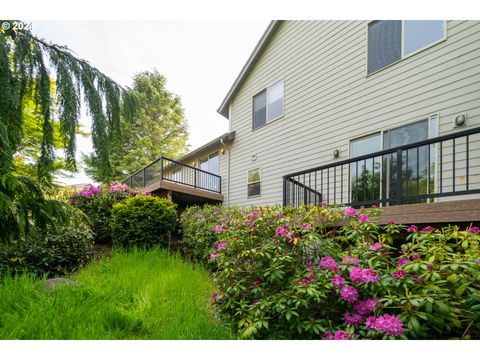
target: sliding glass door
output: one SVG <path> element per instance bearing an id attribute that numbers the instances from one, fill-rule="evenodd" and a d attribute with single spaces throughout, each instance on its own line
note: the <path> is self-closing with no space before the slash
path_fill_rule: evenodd
<path id="1" fill-rule="evenodd" d="M 387 202 L 394 202 L 399 192 L 398 186 L 402 187 L 402 198 L 419 196 L 420 198 L 405 202 L 421 202 L 428 201 L 426 195 L 435 192 L 436 166 L 436 158 L 437 152 L 436 145 L 427 145 L 402 151 L 400 158 L 396 152 L 385 156 L 366 159 L 350 164 L 351 203 L 373 203 L 383 199 L 390 200 Z M 367 137 L 351 141 L 351 158 L 369 154 L 379 151 L 391 149 L 407 145 L 438 136 L 438 117 L 435 115 L 428 118 L 406 125 L 380 132 Z M 401 161 L 401 173 L 402 179 L 400 185 L 397 162 Z"/>

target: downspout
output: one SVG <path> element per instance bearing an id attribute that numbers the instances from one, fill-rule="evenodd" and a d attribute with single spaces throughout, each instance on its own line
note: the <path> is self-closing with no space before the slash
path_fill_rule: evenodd
<path id="1" fill-rule="evenodd" d="M 229 206 L 230 196 L 230 153 L 229 148 L 225 143 L 223 138 L 221 138 L 220 141 L 224 149 L 224 151 L 227 151 L 228 152 L 227 161 L 227 184 L 226 189 L 227 187 L 226 194 L 227 199 L 226 203 L 223 203 L 227 206 Z"/>

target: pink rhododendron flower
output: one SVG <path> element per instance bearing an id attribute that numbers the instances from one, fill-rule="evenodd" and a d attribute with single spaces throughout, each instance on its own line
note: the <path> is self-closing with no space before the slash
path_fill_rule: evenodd
<path id="1" fill-rule="evenodd" d="M 333 271 L 337 269 L 337 265 L 334 259 L 333 258 L 329 256 L 324 256 L 320 261 L 320 267 L 321 267 L 326 270 L 333 270 Z"/>
<path id="2" fill-rule="evenodd" d="M 376 317 L 372 316 L 371 316 L 366 319 L 366 323 L 365 324 L 367 329 L 375 329 Z"/>
<path id="3" fill-rule="evenodd" d="M 225 242 L 221 242 L 219 243 L 215 243 L 216 248 L 219 250 L 220 250 L 224 249 L 228 247 L 228 244 Z"/>
<path id="4" fill-rule="evenodd" d="M 400 319 L 393 315 L 385 314 L 378 317 L 375 321 L 373 328 L 381 333 L 391 336 L 401 336 L 403 333 L 403 325 Z"/>
<path id="5" fill-rule="evenodd" d="M 379 250 L 382 246 L 383 245 L 379 242 L 377 242 L 375 243 L 368 248 L 372 251 L 376 251 Z"/>
<path id="6" fill-rule="evenodd" d="M 379 281 L 380 280 L 380 276 L 376 274 L 374 270 L 372 269 L 361 269 L 360 267 L 356 267 L 351 270 L 350 271 L 350 276 L 351 280 L 355 283 L 361 283 L 359 282 L 368 283 L 374 283 Z"/>
<path id="7" fill-rule="evenodd" d="M 312 263 L 311 261 L 307 263 L 306 268 L 308 271 L 312 271 L 314 266 L 313 265 L 313 261 Z"/>
<path id="8" fill-rule="evenodd" d="M 402 279 L 407 276 L 408 276 L 408 274 L 405 270 L 401 269 L 392 274 L 392 277 L 397 280 Z"/>
<path id="9" fill-rule="evenodd" d="M 355 265 L 359 263 L 359 259 L 357 257 L 353 256 L 347 256 L 342 259 L 342 264 L 345 265 Z"/>
<path id="10" fill-rule="evenodd" d="M 276 236 L 286 236 L 288 234 L 289 226 L 287 225 L 283 225 L 285 226 L 280 226 L 276 228 L 275 232 Z"/>
<path id="11" fill-rule="evenodd" d="M 410 260 L 406 258 L 401 258 L 399 259 L 398 259 L 396 263 L 398 267 L 399 266 L 402 266 L 410 262 Z"/>
<path id="12" fill-rule="evenodd" d="M 344 278 L 340 276 L 333 276 L 331 280 L 332 284 L 337 288 L 340 288 L 344 286 L 346 282 Z"/>
<path id="13" fill-rule="evenodd" d="M 250 218 L 251 217 L 254 219 L 259 217 L 260 216 L 260 212 L 256 211 L 252 211 L 250 214 Z"/>
<path id="14" fill-rule="evenodd" d="M 78 205 L 79 203 L 80 202 L 76 199 L 71 199 L 70 202 L 71 205 Z"/>
<path id="15" fill-rule="evenodd" d="M 370 221 L 370 217 L 365 215 L 360 215 L 359 217 L 359 221 L 363 223 L 369 222 Z"/>
<path id="16" fill-rule="evenodd" d="M 354 325 L 360 325 L 362 322 L 362 316 L 358 314 L 351 314 L 347 312 L 344 315 L 344 319 L 347 324 Z"/>
<path id="17" fill-rule="evenodd" d="M 224 229 L 223 228 L 221 225 L 217 225 L 216 227 L 215 225 L 214 232 L 216 233 L 220 232 Z"/>
<path id="18" fill-rule="evenodd" d="M 354 311 L 359 314 L 359 315 L 364 316 L 371 314 L 375 309 L 379 301 L 373 298 L 369 299 L 362 301 L 360 301 L 353 306 Z"/>
<path id="19" fill-rule="evenodd" d="M 312 225 L 308 223 L 305 224 L 301 227 L 305 230 L 310 230 L 312 229 Z"/>
<path id="20" fill-rule="evenodd" d="M 469 233 L 473 234 L 477 234 L 480 233 L 480 228 L 478 227 L 472 227 L 469 229 Z"/>
<path id="21" fill-rule="evenodd" d="M 338 330 L 337 332 L 336 330 L 333 340 L 346 340 L 350 339 L 351 335 L 342 330 Z"/>
<path id="22" fill-rule="evenodd" d="M 322 338 L 322 340 L 333 340 L 335 335 L 333 335 L 335 334 L 329 331 L 328 331 L 326 332 L 325 332 Z"/>
<path id="23" fill-rule="evenodd" d="M 417 253 L 414 253 L 414 255 L 413 253 L 411 257 L 413 257 L 411 258 L 415 260 L 420 259 L 420 255 Z"/>
<path id="24" fill-rule="evenodd" d="M 411 226 L 407 228 L 407 232 L 409 232 L 409 233 L 418 231 L 418 226 L 414 225 L 411 225 Z"/>
<path id="25" fill-rule="evenodd" d="M 355 216 L 357 214 L 357 210 L 356 210 L 353 208 L 349 207 L 344 210 L 344 216 Z"/>
<path id="26" fill-rule="evenodd" d="M 210 259 L 213 260 L 214 260 L 217 255 L 219 254 L 218 250 L 215 250 L 214 252 L 210 254 Z"/>
<path id="27" fill-rule="evenodd" d="M 424 227 L 421 231 L 422 233 L 426 233 L 435 231 L 436 229 L 433 227 L 431 226 L 428 226 Z"/>
<path id="28" fill-rule="evenodd" d="M 358 299 L 359 294 L 357 289 L 351 286 L 347 285 L 343 287 L 340 292 L 340 297 L 341 295 L 342 299 L 350 303 L 355 303 Z"/>

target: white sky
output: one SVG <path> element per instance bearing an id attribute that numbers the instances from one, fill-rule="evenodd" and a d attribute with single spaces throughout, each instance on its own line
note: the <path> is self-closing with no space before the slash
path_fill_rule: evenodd
<path id="1" fill-rule="evenodd" d="M 167 77 L 167 89 L 181 97 L 189 129 L 189 143 L 193 149 L 228 131 L 228 121 L 215 112 L 268 24 L 268 20 L 258 21 L 220 21 L 33 21 L 33 31 L 36 35 L 60 45 L 66 45 L 77 54 L 122 85 L 130 86 L 134 75 L 139 72 L 155 68 Z M 91 151 L 91 140 L 77 137 L 78 150 L 87 153 Z M 62 180 L 67 183 L 82 183 L 90 181 L 84 173 L 79 173 L 74 178 Z M 81 120 L 86 130 L 90 130 L 90 118 L 83 114 Z"/>

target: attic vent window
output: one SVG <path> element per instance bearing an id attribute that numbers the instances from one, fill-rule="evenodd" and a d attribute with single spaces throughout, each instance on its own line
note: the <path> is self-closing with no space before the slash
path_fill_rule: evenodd
<path id="1" fill-rule="evenodd" d="M 255 129 L 264 125 L 283 116 L 284 108 L 284 87 L 283 80 L 282 80 L 263 90 L 253 97 L 253 116 L 252 127 Z"/>

